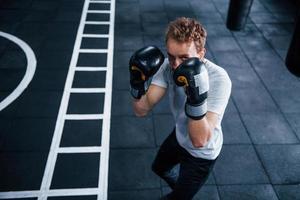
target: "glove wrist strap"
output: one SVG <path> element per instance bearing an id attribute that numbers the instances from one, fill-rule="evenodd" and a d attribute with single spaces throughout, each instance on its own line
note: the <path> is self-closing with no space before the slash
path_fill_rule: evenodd
<path id="1" fill-rule="evenodd" d="M 133 98 L 138 99 L 139 99 L 145 94 L 146 94 L 147 91 L 151 83 L 151 79 L 147 79 L 149 80 L 145 81 L 142 87 L 138 89 L 136 89 L 131 86 L 130 87 L 130 92 Z"/>
<path id="2" fill-rule="evenodd" d="M 138 99 L 140 99 L 143 94 L 141 94 L 140 90 L 135 89 L 131 87 L 130 88 L 130 92 L 133 98 Z"/>
<path id="3" fill-rule="evenodd" d="M 192 119 L 199 120 L 203 118 L 206 114 L 207 110 L 207 102 L 206 100 L 199 105 L 191 105 L 187 103 L 185 105 L 185 111 L 186 115 Z"/>

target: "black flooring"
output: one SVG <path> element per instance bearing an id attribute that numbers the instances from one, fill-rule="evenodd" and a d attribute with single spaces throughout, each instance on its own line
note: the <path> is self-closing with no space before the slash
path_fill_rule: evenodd
<path id="1" fill-rule="evenodd" d="M 232 95 L 223 120 L 224 144 L 221 155 L 212 173 L 204 187 L 200 190 L 195 199 L 227 200 L 238 199 L 295 200 L 300 199 L 300 94 L 300 84 L 299 79 L 290 74 L 285 67 L 284 61 L 293 31 L 298 7 L 293 1 L 271 0 L 254 0 L 245 29 L 241 31 L 229 31 L 225 25 L 229 0 L 164 0 L 160 1 L 136 0 L 116 0 L 114 40 L 113 81 L 109 167 L 108 182 L 108 199 L 149 200 L 156 199 L 171 190 L 151 170 L 151 164 L 158 148 L 173 127 L 173 120 L 169 109 L 168 98 L 164 98 L 146 118 L 136 118 L 131 108 L 131 97 L 128 91 L 129 85 L 128 60 L 133 51 L 145 45 L 153 44 L 165 51 L 164 34 L 167 23 L 179 16 L 195 17 L 203 23 L 208 32 L 206 57 L 225 68 L 233 81 Z M 84 1 L 78 0 L 0 0 L 0 31 L 12 34 L 25 41 L 33 50 L 37 58 L 36 73 L 28 87 L 14 102 L 0 112 L 0 192 L 38 190 L 40 188 L 59 109 Z M 99 156 L 95 154 L 83 154 L 79 156 L 72 154 L 61 154 L 58 159 L 50 189 L 96 187 L 99 173 Z M 24 75 L 27 66 L 25 54 L 18 46 L 0 36 L 0 103 L 16 87 Z M 67 121 L 61 143 L 62 147 L 77 146 L 96 146 L 101 143 L 100 126 L 102 122 L 90 120 L 85 122 Z M 96 94 L 91 97 L 84 94 L 71 94 L 68 114 L 103 112 L 103 95 Z M 73 84 L 77 88 L 85 87 L 104 86 L 105 71 L 85 72 L 77 71 Z M 83 54 L 79 56 L 77 65 L 82 67 L 105 66 L 107 53 Z M 109 25 L 85 26 L 84 33 L 95 33 L 108 34 Z M 86 39 L 81 48 L 106 48 L 107 41 L 100 39 L 94 43 Z M 98 198 L 94 195 L 81 197 L 52 197 L 48 200 L 92 200 Z M 91 13 L 86 17 L 90 20 L 108 20 L 108 14 L 95 15 Z M 92 7 L 90 9 L 108 9 L 105 4 Z M 38 198 L 18 198 L 27 200 Z M 83 129 L 83 124 L 90 128 Z"/>

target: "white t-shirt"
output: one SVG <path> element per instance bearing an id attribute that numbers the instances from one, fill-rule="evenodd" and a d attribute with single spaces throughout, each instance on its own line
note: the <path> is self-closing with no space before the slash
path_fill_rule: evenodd
<path id="1" fill-rule="evenodd" d="M 185 113 L 185 109 L 186 95 L 184 91 L 183 87 L 178 87 L 174 82 L 172 77 L 173 73 L 167 59 L 166 59 L 162 66 L 161 66 L 159 70 L 153 77 L 151 84 L 153 84 L 164 88 L 168 88 L 169 97 L 170 101 L 170 107 L 175 121 L 176 131 L 176 136 L 179 144 L 185 149 L 193 156 L 211 160 L 215 159 L 219 154 L 221 150 L 223 142 L 223 136 L 222 132 L 221 123 L 224 113 L 226 107 L 230 96 L 231 90 L 231 81 L 227 73 L 224 69 L 217 65 L 206 59 L 203 60 L 205 66 L 208 72 L 209 80 L 209 88 L 207 102 L 207 110 L 218 114 L 218 119 L 216 127 L 210 139 L 204 147 L 199 148 L 195 148 L 192 143 L 188 133 L 188 119 Z"/>

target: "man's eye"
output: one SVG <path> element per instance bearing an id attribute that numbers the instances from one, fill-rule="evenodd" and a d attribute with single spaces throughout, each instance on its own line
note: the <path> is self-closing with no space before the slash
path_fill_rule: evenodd
<path id="1" fill-rule="evenodd" d="M 180 60 L 184 61 L 188 59 L 187 57 L 180 58 L 182 59 Z"/>
<path id="2" fill-rule="evenodd" d="M 168 56 L 170 61 L 171 61 L 176 59 L 172 56 Z"/>

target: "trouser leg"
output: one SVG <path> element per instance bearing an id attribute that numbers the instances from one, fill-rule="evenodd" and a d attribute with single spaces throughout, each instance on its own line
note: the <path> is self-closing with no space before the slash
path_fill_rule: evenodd
<path id="1" fill-rule="evenodd" d="M 152 170 L 159 176 L 167 182 L 169 186 L 173 189 L 177 180 L 178 176 L 178 171 L 174 166 L 179 163 L 179 152 L 178 147 L 179 145 L 176 139 L 175 131 L 173 131 L 165 140 L 161 146 L 152 165 Z"/>
<path id="2" fill-rule="evenodd" d="M 209 160 L 198 158 L 193 157 L 190 155 L 184 155 L 184 156 L 180 161 L 180 170 L 178 178 L 173 190 L 173 191 L 166 196 L 166 199 L 173 200 L 191 200 L 194 196 L 200 189 L 206 181 L 214 165 L 215 161 L 216 160 Z"/>

